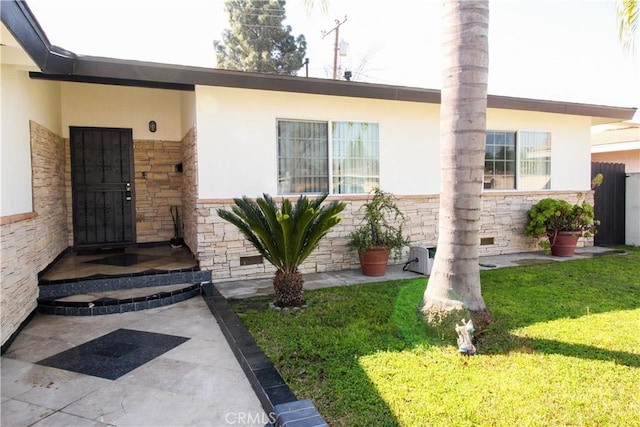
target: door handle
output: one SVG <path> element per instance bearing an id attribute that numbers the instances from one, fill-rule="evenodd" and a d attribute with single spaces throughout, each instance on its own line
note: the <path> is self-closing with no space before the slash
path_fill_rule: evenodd
<path id="1" fill-rule="evenodd" d="M 126 186 L 125 193 L 126 201 L 131 201 L 132 199 L 131 183 L 127 181 Z"/>

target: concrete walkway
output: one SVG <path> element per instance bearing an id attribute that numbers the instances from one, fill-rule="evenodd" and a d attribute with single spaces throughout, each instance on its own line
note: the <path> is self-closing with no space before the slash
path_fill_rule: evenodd
<path id="1" fill-rule="evenodd" d="M 359 269 L 322 273 L 304 274 L 304 289 L 309 290 L 335 286 L 343 286 L 364 283 L 372 283 L 389 280 L 422 277 L 427 277 L 410 271 L 403 271 L 402 265 L 388 266 L 386 276 L 378 277 L 371 277 L 363 276 Z M 541 252 L 520 253 L 480 257 L 480 265 L 482 270 L 488 270 L 496 268 L 513 267 L 526 265 L 568 261 L 579 259 L 585 259 L 615 252 L 610 248 L 596 247 L 577 248 L 574 256 L 566 258 L 547 255 Z M 228 299 L 232 298 L 239 299 L 272 293 L 272 277 L 242 280 L 214 284 L 223 296 Z"/>
<path id="2" fill-rule="evenodd" d="M 1 425 L 14 427 L 27 426 L 213 426 L 263 426 L 270 421 L 225 339 L 218 324 L 203 299 L 197 297 L 180 303 L 160 308 L 121 314 L 87 317 L 56 316 L 37 314 L 22 330 L 1 360 Z M 113 332 L 123 330 L 156 333 L 188 338 L 185 342 L 114 380 L 43 366 L 37 362 Z M 425 277 L 418 274 L 402 270 L 402 266 L 391 266 L 384 277 L 365 277 L 357 270 L 305 275 L 305 288 L 309 289 L 404 278 Z M 537 253 L 515 254 L 480 258 L 484 269 L 581 259 L 611 253 L 611 248 L 578 248 L 574 258 L 559 258 Z M 225 298 L 241 298 L 271 293 L 272 278 L 214 284 Z"/>
<path id="3" fill-rule="evenodd" d="M 236 425 L 249 426 L 264 426 L 269 420 L 203 298 L 197 297 L 167 307 L 121 314 L 88 317 L 54 316 L 37 314 L 20 333 L 1 360 L 1 425 L 9 427 L 32 426 L 218 426 Z M 114 380 L 39 365 L 35 362 L 121 329 L 158 333 L 189 338 L 186 342 Z"/>

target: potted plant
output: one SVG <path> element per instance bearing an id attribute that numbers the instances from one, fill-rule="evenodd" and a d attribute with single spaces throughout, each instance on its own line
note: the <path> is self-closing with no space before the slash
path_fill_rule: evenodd
<path id="1" fill-rule="evenodd" d="M 174 230 L 174 237 L 170 240 L 170 244 L 172 248 L 181 248 L 184 244 L 183 233 L 183 224 L 180 216 L 179 209 L 178 205 L 171 205 L 170 210 L 173 222 Z"/>
<path id="2" fill-rule="evenodd" d="M 528 221 L 525 227 L 525 235 L 536 237 L 546 236 L 547 240 L 541 241 L 539 245 L 554 256 L 569 257 L 573 256 L 578 239 L 582 236 L 590 237 L 596 232 L 596 228 L 599 223 L 594 216 L 594 207 L 583 200 L 575 204 L 562 200 L 547 198 L 536 203 L 527 213 Z"/>
<path id="3" fill-rule="evenodd" d="M 555 256 L 568 257 L 573 256 L 578 240 L 581 236 L 590 237 L 596 233 L 596 228 L 600 223 L 595 217 L 593 205 L 585 202 L 583 194 L 578 194 L 578 203 L 572 204 L 564 200 L 545 198 L 534 205 L 527 213 L 528 220 L 524 231 L 525 235 L 539 238 L 545 236 L 548 240 L 541 241 L 540 245 L 545 251 Z M 592 189 L 600 185 L 603 180 L 603 174 L 597 174 L 592 180 Z"/>
<path id="4" fill-rule="evenodd" d="M 361 225 L 354 231 L 350 233 L 348 247 L 358 252 L 363 274 L 369 276 L 381 276 L 385 275 L 390 253 L 393 253 L 394 257 L 399 257 L 403 248 L 410 244 L 410 238 L 402 233 L 406 218 L 397 205 L 393 195 L 376 187 L 372 192 L 373 196 L 361 207 L 365 212 Z"/>

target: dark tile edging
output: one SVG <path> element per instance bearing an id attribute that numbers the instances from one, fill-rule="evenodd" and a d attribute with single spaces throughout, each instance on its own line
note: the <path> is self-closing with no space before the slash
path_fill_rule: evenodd
<path id="1" fill-rule="evenodd" d="M 51 284 L 39 283 L 39 294 L 40 298 L 61 298 L 66 296 L 94 292 L 101 292 L 168 285 L 182 283 L 198 283 L 209 282 L 211 279 L 211 271 L 188 270 L 190 271 L 164 271 L 149 275 L 139 274 L 124 276 L 101 277 L 92 279 L 88 278 L 82 280 Z"/>
<path id="2" fill-rule="evenodd" d="M 122 313 L 137 311 L 161 307 L 183 301 L 201 294 L 201 284 L 192 284 L 181 289 L 165 292 L 159 292 L 151 295 L 139 297 L 123 299 L 117 299 L 107 298 L 89 303 L 87 302 L 67 302 L 44 298 L 38 299 L 38 312 L 44 314 L 74 316 L 89 316 Z"/>
<path id="3" fill-rule="evenodd" d="M 249 381 L 263 408 L 273 420 L 276 427 L 299 427 L 328 426 L 313 404 L 310 400 L 298 400 L 272 363 L 267 357 L 224 298 L 212 283 L 204 283 L 202 287 L 202 294 L 212 313 L 218 322 L 226 339 Z"/>

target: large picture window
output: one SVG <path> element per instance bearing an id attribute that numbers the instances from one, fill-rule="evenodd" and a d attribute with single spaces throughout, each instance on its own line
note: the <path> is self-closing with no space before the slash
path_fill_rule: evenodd
<path id="1" fill-rule="evenodd" d="M 518 132 L 488 131 L 486 137 L 484 184 L 484 189 L 503 189 L 538 190 L 550 188 L 550 134 L 546 132 L 532 132 L 522 131 Z"/>
<path id="2" fill-rule="evenodd" d="M 379 185 L 379 125 L 375 123 L 353 122 L 331 122 L 331 126 L 325 122 L 279 120 L 277 124 L 278 138 L 278 194 L 330 193 L 335 194 L 364 194 Z"/>

